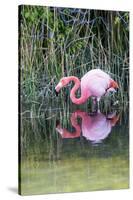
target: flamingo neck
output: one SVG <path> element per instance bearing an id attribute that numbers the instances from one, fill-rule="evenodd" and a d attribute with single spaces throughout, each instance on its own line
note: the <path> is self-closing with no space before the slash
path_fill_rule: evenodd
<path id="1" fill-rule="evenodd" d="M 80 87 L 81 83 L 80 85 L 80 81 L 77 77 L 73 76 L 69 76 L 71 77 L 68 77 L 70 81 L 74 81 L 75 84 L 70 93 L 70 97 L 73 103 L 78 104 L 82 104 L 86 101 L 88 97 L 87 98 L 86 92 L 85 92 L 81 90 L 81 97 L 79 98 L 77 98 L 75 92 L 76 94 L 76 92 Z"/>

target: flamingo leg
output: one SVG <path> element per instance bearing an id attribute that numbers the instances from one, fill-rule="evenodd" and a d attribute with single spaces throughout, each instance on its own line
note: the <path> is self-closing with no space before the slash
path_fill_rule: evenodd
<path id="1" fill-rule="evenodd" d="M 100 111 L 100 104 L 99 101 L 100 103 L 100 98 L 97 97 L 97 110 Z"/>
<path id="2" fill-rule="evenodd" d="M 98 108 L 98 104 L 97 97 L 92 97 L 93 102 L 92 107 L 92 111 L 93 113 L 97 113 Z"/>
<path id="3" fill-rule="evenodd" d="M 95 113 L 99 112 L 100 110 L 100 106 L 99 101 L 100 103 L 100 98 L 96 97 L 92 97 L 93 101 L 92 108 L 92 112 Z"/>

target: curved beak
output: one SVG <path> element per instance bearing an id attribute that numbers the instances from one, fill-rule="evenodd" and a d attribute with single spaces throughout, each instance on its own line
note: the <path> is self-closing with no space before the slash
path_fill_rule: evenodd
<path id="1" fill-rule="evenodd" d="M 117 82 L 115 82 L 115 88 L 118 89 L 119 89 L 119 86 Z"/>
<path id="2" fill-rule="evenodd" d="M 63 86 L 61 82 L 60 82 L 56 85 L 55 90 L 57 93 L 58 93 Z"/>

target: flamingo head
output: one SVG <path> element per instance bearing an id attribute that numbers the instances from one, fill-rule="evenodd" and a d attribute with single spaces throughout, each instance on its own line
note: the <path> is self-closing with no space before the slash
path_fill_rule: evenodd
<path id="1" fill-rule="evenodd" d="M 111 88 L 115 90 L 119 88 L 118 83 L 115 81 L 111 79 L 109 84 L 109 88 Z"/>
<path id="2" fill-rule="evenodd" d="M 70 80 L 69 81 L 68 77 L 62 77 L 64 78 L 60 79 L 59 83 L 56 85 L 55 89 L 57 93 L 61 90 L 60 89 L 68 84 Z"/>
<path id="3" fill-rule="evenodd" d="M 116 115 L 118 116 L 114 116 L 111 120 L 111 122 L 112 126 L 116 126 L 115 125 L 119 119 L 120 117 L 120 115 Z"/>

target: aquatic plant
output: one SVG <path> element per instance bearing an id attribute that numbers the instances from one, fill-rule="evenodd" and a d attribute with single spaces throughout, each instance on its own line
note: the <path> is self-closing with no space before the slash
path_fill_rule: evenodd
<path id="1" fill-rule="evenodd" d="M 120 11 L 105 11 L 81 9 L 33 6 L 21 6 L 19 10 L 20 21 L 19 22 L 19 63 L 20 77 L 21 105 L 23 104 L 20 111 L 23 113 L 27 110 L 37 115 L 40 110 L 50 106 L 56 108 L 60 107 L 65 110 L 67 105 L 68 109 L 70 103 L 69 98 L 69 94 L 70 84 L 68 89 L 64 89 L 62 93 L 58 98 L 55 96 L 54 89 L 56 85 L 61 77 L 73 75 L 80 78 L 91 69 L 98 68 L 102 69 L 118 82 L 120 88 L 118 94 L 104 99 L 100 106 L 104 109 L 108 107 L 108 99 L 119 102 L 119 107 L 124 106 L 125 110 L 128 105 L 129 68 L 129 13 Z M 91 99 L 87 104 L 91 106 Z"/>

